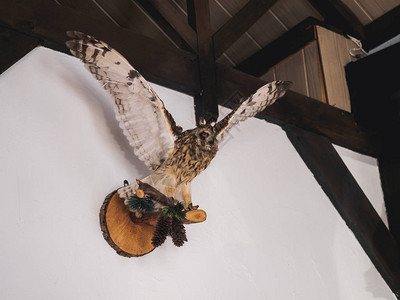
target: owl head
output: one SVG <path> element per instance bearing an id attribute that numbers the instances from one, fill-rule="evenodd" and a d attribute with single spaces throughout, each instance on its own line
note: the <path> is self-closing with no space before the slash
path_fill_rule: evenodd
<path id="1" fill-rule="evenodd" d="M 217 150 L 218 148 L 218 142 L 216 138 L 215 131 L 214 129 L 215 123 L 207 124 L 205 120 L 201 118 L 197 127 L 194 132 L 196 138 L 196 142 L 198 146 L 202 149 L 210 151 Z"/>

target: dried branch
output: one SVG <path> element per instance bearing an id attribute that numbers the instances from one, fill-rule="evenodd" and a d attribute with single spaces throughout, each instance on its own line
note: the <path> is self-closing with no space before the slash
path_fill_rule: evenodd
<path id="1" fill-rule="evenodd" d="M 146 194 L 149 195 L 152 200 L 157 202 L 165 206 L 166 206 L 170 207 L 175 205 L 176 201 L 172 198 L 167 197 L 152 186 L 137 179 L 137 183 L 139 187 L 139 190 L 143 191 L 145 195 Z"/>

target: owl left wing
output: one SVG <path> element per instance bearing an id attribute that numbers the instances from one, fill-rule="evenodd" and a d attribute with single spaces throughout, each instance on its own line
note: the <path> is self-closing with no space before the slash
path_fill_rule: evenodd
<path id="1" fill-rule="evenodd" d="M 218 140 L 221 141 L 228 131 L 235 125 L 239 122 L 247 119 L 247 118 L 255 116 L 259 112 L 263 110 L 268 106 L 273 104 L 274 102 L 285 94 L 286 90 L 292 86 L 292 82 L 288 81 L 274 81 L 265 85 L 260 88 L 252 95 L 244 99 L 238 107 L 226 116 L 214 126 L 214 131 Z"/>
<path id="2" fill-rule="evenodd" d="M 122 55 L 105 43 L 83 33 L 70 30 L 67 34 L 72 40 L 65 42 L 72 54 L 81 60 L 85 66 L 114 99 L 115 114 L 120 126 L 138 158 L 142 160 L 150 170 L 155 170 L 174 148 L 174 142 L 182 129 L 176 125 L 174 120 L 164 106 L 162 101 L 148 83 L 129 63 Z"/>

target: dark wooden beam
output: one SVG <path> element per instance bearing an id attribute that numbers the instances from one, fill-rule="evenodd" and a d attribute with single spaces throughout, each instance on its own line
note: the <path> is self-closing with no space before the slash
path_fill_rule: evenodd
<path id="1" fill-rule="evenodd" d="M 198 59 L 199 65 L 201 90 L 199 94 L 195 95 L 195 103 L 196 119 L 197 123 L 202 116 L 208 123 L 217 121 L 218 117 L 218 103 L 216 97 L 216 81 L 215 60 L 213 50 L 212 32 L 211 30 L 209 0 L 193 0 L 196 23 L 197 42 L 198 50 Z"/>
<path id="2" fill-rule="evenodd" d="M 39 45 L 39 40 L 23 34 L 17 32 L 4 27 L 0 26 L 0 74 L 6 70 L 19 60 L 34 48 Z"/>
<path id="3" fill-rule="evenodd" d="M 311 171 L 319 184 L 348 226 L 353 232 L 362 247 L 393 292 L 398 298 L 400 295 L 400 254 L 398 245 L 365 195 L 328 139 L 324 137 L 308 132 L 299 129 L 293 126 L 285 126 L 284 128 L 289 139 L 305 163 Z"/>
<path id="4" fill-rule="evenodd" d="M 182 37 L 171 25 L 164 17 L 151 3 L 146 0 L 134 0 L 148 14 L 153 21 L 157 23 L 157 24 L 161 29 L 169 38 L 173 40 L 176 45 L 180 48 L 187 51 L 196 52 L 197 48 L 193 49 Z"/>
<path id="5" fill-rule="evenodd" d="M 389 226 L 390 231 L 400 245 L 400 104 L 400 87 L 397 92 L 397 95 L 393 96 L 397 103 L 397 117 L 394 123 L 392 122 L 384 127 L 381 133 L 383 141 L 383 150 L 378 158 L 378 162 L 381 184 L 385 202 Z"/>
<path id="6" fill-rule="evenodd" d="M 382 129 L 381 134 L 383 142 L 383 150 L 378 158 L 378 163 L 382 189 L 386 206 L 386 210 L 388 218 L 389 228 L 391 232 L 400 245 L 400 86 L 397 90 L 390 98 L 396 104 L 390 107 L 395 111 L 394 118 L 387 117 L 388 120 Z"/>
<path id="7" fill-rule="evenodd" d="M 279 119 L 278 124 L 287 123 L 296 125 L 311 132 L 317 133 L 322 135 L 328 137 L 331 142 L 337 145 L 342 146 L 363 154 L 376 157 L 381 150 L 381 141 L 379 135 L 375 132 L 366 130 L 357 125 L 352 114 L 336 108 L 329 105 L 294 92 L 289 91 L 285 99 L 275 106 L 264 112 L 269 117 L 275 119 Z M 282 117 L 283 113 L 286 117 Z M 348 130 L 345 134 L 344 130 Z"/>
<path id="8" fill-rule="evenodd" d="M 400 242 L 400 158 L 386 157 L 382 157 L 384 156 L 378 158 L 379 171 L 380 175 L 381 183 L 385 201 L 390 231 L 398 242 Z"/>
<path id="9" fill-rule="evenodd" d="M 173 40 L 174 35 L 168 36 L 159 25 L 153 24 L 155 23 L 146 13 L 139 4 L 132 0 L 115 0 L 111 1 L 107 0 L 95 0 L 96 4 L 118 25 L 121 27 L 156 40 L 160 43 L 173 47 L 177 47 L 177 44 Z M 90 10 L 89 12 L 84 12 L 90 15 Z M 83 0 L 87 2 L 92 0 Z"/>
<path id="10" fill-rule="evenodd" d="M 308 17 L 274 41 L 269 44 L 239 64 L 236 69 L 257 77 L 262 76 L 268 69 L 276 64 L 290 55 L 296 53 L 301 48 L 316 38 L 315 35 L 314 25 L 322 23 L 313 17 Z"/>
<path id="11" fill-rule="evenodd" d="M 67 53 L 67 48 L 63 45 L 67 39 L 65 32 L 69 30 L 78 30 L 94 36 L 102 40 L 106 41 L 120 52 L 143 74 L 150 80 L 180 91 L 192 94 L 200 90 L 197 60 L 196 55 L 174 48 L 165 46 L 149 38 L 107 23 L 103 23 L 98 19 L 93 19 L 76 11 L 47 0 L 32 0 L 28 1 L 18 0 L 11 2 L 4 0 L 0 0 L 2 11 L 0 15 L 0 22 L 8 27 L 25 34 L 43 39 L 52 42 L 46 44 L 55 46 L 58 50 L 62 49 Z"/>
<path id="12" fill-rule="evenodd" d="M 188 23 L 185 15 L 175 6 L 171 2 L 163 0 L 142 0 L 138 1 L 143 5 L 146 2 L 150 3 L 165 19 L 174 29 L 185 41 L 191 48 L 195 52 L 197 52 L 197 39 L 196 32 L 192 29 Z"/>
<path id="13" fill-rule="evenodd" d="M 196 18 L 195 14 L 194 1 L 192 0 L 188 0 L 186 1 L 187 7 L 186 5 L 187 11 L 187 15 L 189 27 L 190 25 L 192 29 L 196 30 Z"/>
<path id="14" fill-rule="evenodd" d="M 244 7 L 229 20 L 215 33 L 213 37 L 214 41 L 214 54 L 216 59 L 220 57 L 237 39 L 241 36 L 264 15 L 278 0 L 249 0 Z"/>
<path id="15" fill-rule="evenodd" d="M 114 23 L 93 1 L 83 0 L 56 0 L 63 6 L 68 7 L 86 14 L 94 18 L 97 18 L 105 22 L 107 22 L 111 24 L 115 24 Z"/>
<path id="16" fill-rule="evenodd" d="M 324 18 L 325 23 L 338 28 L 342 30 L 344 33 L 349 34 L 359 39 L 364 40 L 366 39 L 366 36 L 363 25 L 361 23 L 355 15 L 342 1 L 338 0 L 326 0 L 322 1 L 318 0 L 308 0 L 310 3 Z"/>
<path id="17" fill-rule="evenodd" d="M 400 34 L 400 5 L 399 5 L 387 13 L 365 26 L 365 30 L 367 38 L 363 45 L 366 50 L 370 50 L 375 47 L 392 38 L 399 34 Z"/>
<path id="18" fill-rule="evenodd" d="M 272 106 L 256 116 L 281 126 L 288 124 L 294 124 L 299 127 L 312 132 L 328 137 L 331 142 L 336 144 L 364 154 L 376 157 L 381 151 L 381 142 L 377 133 L 372 130 L 366 130 L 357 125 L 352 114 L 329 105 L 289 90 L 284 97 Z M 253 93 L 260 87 L 266 83 L 260 79 L 228 67 L 217 65 L 217 71 L 218 85 L 217 83 L 218 100 L 221 105 L 232 107 L 238 104 L 238 100 Z"/>

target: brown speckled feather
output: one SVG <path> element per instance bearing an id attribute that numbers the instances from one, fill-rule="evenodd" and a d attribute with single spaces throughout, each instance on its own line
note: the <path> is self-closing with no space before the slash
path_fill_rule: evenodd
<path id="1" fill-rule="evenodd" d="M 134 149 L 135 154 L 152 170 L 156 169 L 172 150 L 174 146 L 174 142 L 176 138 L 181 132 L 181 128 L 177 126 L 170 113 L 166 110 L 162 101 L 144 78 L 129 63 L 122 55 L 105 43 L 83 33 L 75 31 L 70 31 L 66 33 L 74 40 L 67 41 L 66 45 L 70 48 L 72 54 L 81 59 L 85 66 L 102 85 L 107 92 L 114 98 L 116 117 L 123 131 L 129 142 Z"/>
<path id="2" fill-rule="evenodd" d="M 259 112 L 263 110 L 268 106 L 272 105 L 277 99 L 281 98 L 290 87 L 292 83 L 288 81 L 275 81 L 266 84 L 260 88 L 252 95 L 244 99 L 238 107 L 230 113 L 223 119 L 215 125 L 215 131 L 219 141 L 221 141 L 227 132 L 235 125 L 239 122 L 247 119 L 247 118 L 255 116 Z"/>

